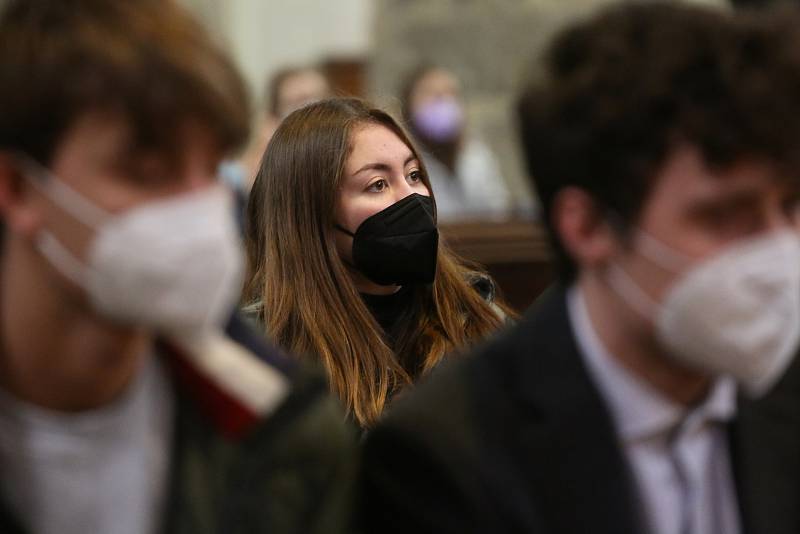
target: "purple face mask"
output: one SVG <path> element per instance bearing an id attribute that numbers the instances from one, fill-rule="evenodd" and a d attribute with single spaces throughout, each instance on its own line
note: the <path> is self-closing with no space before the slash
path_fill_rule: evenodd
<path id="1" fill-rule="evenodd" d="M 464 115 L 461 107 L 455 99 L 449 98 L 443 98 L 434 100 L 422 106 L 412 114 L 412 119 L 420 134 L 433 141 L 442 142 L 453 141 L 461 131 L 464 121 Z"/>

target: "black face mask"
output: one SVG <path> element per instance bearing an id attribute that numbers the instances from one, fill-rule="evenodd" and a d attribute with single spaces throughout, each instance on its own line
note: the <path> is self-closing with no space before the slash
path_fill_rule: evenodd
<path id="1" fill-rule="evenodd" d="M 430 197 L 414 193 L 364 220 L 354 234 L 338 225 L 337 229 L 353 237 L 352 254 L 355 268 L 373 282 L 382 285 L 421 283 L 432 283 L 435 277 L 438 246 L 438 232 L 434 218 L 433 202 Z"/>

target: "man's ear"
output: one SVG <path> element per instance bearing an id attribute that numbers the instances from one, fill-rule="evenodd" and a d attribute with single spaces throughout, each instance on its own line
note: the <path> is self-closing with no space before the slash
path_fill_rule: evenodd
<path id="1" fill-rule="evenodd" d="M 553 201 L 551 212 L 552 224 L 566 252 L 573 260 L 579 269 L 586 267 L 590 268 L 599 266 L 608 261 L 615 251 L 617 246 L 617 241 L 614 233 L 597 204 L 585 190 L 575 187 L 566 187 L 558 192 Z"/>
<path id="2" fill-rule="evenodd" d="M 20 171 L 13 155 L 7 152 L 0 151 L 0 217 L 7 231 L 10 231 L 30 237 L 34 236 L 40 225 L 40 218 L 32 200 L 31 190 Z"/>

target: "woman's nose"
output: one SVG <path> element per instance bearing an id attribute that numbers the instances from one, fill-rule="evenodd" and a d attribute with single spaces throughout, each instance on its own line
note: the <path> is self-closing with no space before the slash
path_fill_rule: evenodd
<path id="1" fill-rule="evenodd" d="M 395 198 L 394 197 L 395 202 L 399 201 L 403 199 L 416 192 L 414 188 L 405 180 L 404 176 L 398 185 L 398 186 L 394 188 Z"/>

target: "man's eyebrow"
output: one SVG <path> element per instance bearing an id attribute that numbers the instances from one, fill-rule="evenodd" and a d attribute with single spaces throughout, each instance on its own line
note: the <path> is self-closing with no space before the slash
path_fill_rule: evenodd
<path id="1" fill-rule="evenodd" d="M 719 196 L 700 199 L 695 200 L 690 207 L 690 211 L 695 212 L 704 212 L 710 210 L 718 209 L 723 207 L 732 209 L 743 208 L 747 208 L 757 204 L 760 197 L 760 191 L 747 189 L 723 194 Z"/>

